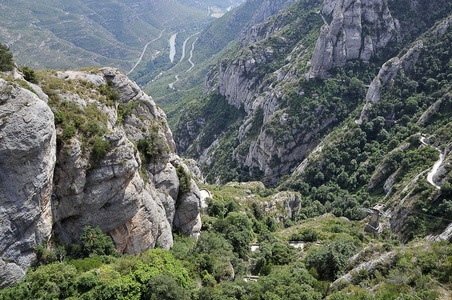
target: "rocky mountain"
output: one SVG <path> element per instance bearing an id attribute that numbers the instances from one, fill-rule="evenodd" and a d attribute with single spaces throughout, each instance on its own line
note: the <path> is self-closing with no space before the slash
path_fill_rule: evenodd
<path id="1" fill-rule="evenodd" d="M 377 203 L 385 203 L 386 226 L 403 239 L 447 232 L 449 205 L 450 170 L 449 151 L 451 140 L 447 132 L 450 125 L 450 17 L 452 6 L 446 1 L 412 1 L 405 3 L 394 1 L 300 1 L 254 27 L 244 39 L 238 50 L 227 55 L 212 68 L 206 78 L 203 97 L 185 110 L 175 130 L 175 140 L 181 153 L 196 158 L 202 164 L 208 180 L 216 182 L 259 180 L 280 190 L 295 190 L 312 201 L 318 201 L 339 215 L 355 220 L 364 217 L 359 207 L 370 207 Z M 421 23 L 422 14 L 429 14 L 429 20 Z"/>
<path id="2" fill-rule="evenodd" d="M 444 0 L 323 0 L 251 0 L 202 32 L 206 53 L 219 46 L 219 33 L 245 26 L 238 43 L 222 43 L 229 46 L 208 72 L 203 87 L 177 91 L 188 98 L 178 104 L 184 108 L 173 136 L 162 110 L 125 75 L 112 68 L 50 71 L 14 70 L 11 58 L 0 46 L 1 69 L 0 90 L 0 255 L 0 289 L 20 279 L 29 265 L 37 262 L 17 284 L 0 290 L 0 299 L 56 298 L 129 299 L 449 299 L 452 286 L 452 169 L 451 164 L 452 88 L 452 2 Z M 118 253 L 93 250 L 111 240 L 100 231 L 109 235 Z M 201 162 L 202 176 L 193 159 L 186 162 L 175 154 L 176 150 Z M 203 182 L 201 191 L 193 178 L 205 176 L 210 185 Z"/>
<path id="3" fill-rule="evenodd" d="M 25 276 L 26 269 L 35 261 L 34 247 L 55 238 L 66 244 L 77 242 L 85 226 L 98 226 L 112 237 L 118 252 L 135 254 L 158 246 L 168 250 L 173 244 L 172 230 L 175 226 L 188 235 L 198 236 L 201 228 L 199 188 L 191 178 L 189 170 L 182 160 L 174 153 L 175 145 L 163 111 L 156 106 L 153 100 L 123 74 L 114 69 L 106 68 L 83 71 L 43 71 L 39 73 L 39 85 L 27 82 L 17 70 L 1 75 L 0 129 L 1 143 L 0 147 L 1 259 L 2 272 L 0 276 L 1 288 Z"/>
<path id="4" fill-rule="evenodd" d="M 395 55 L 432 26 L 450 13 L 450 5 L 444 1 L 412 1 L 405 3 L 393 1 L 298 1 L 288 8 L 252 27 L 243 38 L 238 50 L 227 55 L 216 65 L 212 67 L 206 78 L 204 90 L 207 99 L 221 99 L 231 106 L 230 110 L 244 110 L 245 116 L 237 112 L 237 122 L 228 118 L 227 123 L 236 126 L 218 126 L 219 130 L 213 133 L 209 115 L 218 115 L 210 109 L 216 105 L 206 100 L 199 101 L 206 108 L 203 112 L 197 105 L 185 110 L 175 131 L 179 152 L 197 158 L 208 167 L 211 179 L 218 178 L 222 181 L 251 178 L 263 180 L 266 184 L 275 185 L 283 175 L 290 174 L 305 157 L 318 146 L 322 139 L 363 103 L 368 85 L 372 82 L 380 65 Z M 226 163 L 222 156 L 232 158 L 233 163 L 225 170 L 220 167 Z M 376 82 L 369 87 L 368 98 L 375 90 Z M 423 14 L 429 14 L 429 21 L 419 22 Z M 342 88 L 337 85 L 337 81 L 342 82 Z M 404 3 L 408 9 L 402 10 Z M 440 5 L 446 9 L 439 10 Z"/>

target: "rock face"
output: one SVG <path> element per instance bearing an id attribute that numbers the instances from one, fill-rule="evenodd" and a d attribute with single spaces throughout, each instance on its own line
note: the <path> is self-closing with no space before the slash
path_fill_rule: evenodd
<path id="1" fill-rule="evenodd" d="M 361 112 L 360 118 L 355 123 L 361 124 L 366 117 L 368 112 L 372 106 L 380 101 L 383 89 L 389 87 L 396 76 L 401 72 L 408 72 L 415 66 L 424 48 L 424 41 L 421 39 L 412 44 L 410 48 L 400 57 L 394 57 L 384 63 L 379 72 L 370 85 L 366 97 L 366 103 Z M 450 16 L 434 27 L 429 33 L 431 35 L 442 36 L 451 25 L 452 23 L 452 17 Z M 428 111 L 419 119 L 418 124 L 425 122 L 435 109 L 434 105 L 431 110 Z M 439 107 L 441 101 L 439 101 L 435 107 Z"/>
<path id="2" fill-rule="evenodd" d="M 187 235 L 198 235 L 201 227 L 199 189 L 190 176 L 190 171 L 178 156 L 174 154 L 175 145 L 163 111 L 157 107 L 151 98 L 140 90 L 138 86 L 124 75 L 113 69 L 106 68 L 98 71 L 86 72 L 73 71 L 57 72 L 51 76 L 63 86 L 67 83 L 86 88 L 83 92 L 75 93 L 69 89 L 59 88 L 54 91 L 66 107 L 71 107 L 83 115 L 102 120 L 98 126 L 105 129 L 98 137 L 99 145 L 108 145 L 104 154 L 93 157 L 95 143 L 90 142 L 91 134 L 81 130 L 82 124 L 69 139 L 65 134 L 65 123 L 54 127 L 54 114 L 60 114 L 61 107 L 52 103 L 52 110 L 32 92 L 15 86 L 5 81 L 0 81 L 1 96 L 0 153 L 1 254 L 0 265 L 4 266 L 0 275 L 2 286 L 8 285 L 24 276 L 26 270 L 34 260 L 33 248 L 54 234 L 67 244 L 77 242 L 85 226 L 98 226 L 112 237 L 118 251 L 133 254 L 154 248 L 157 242 L 163 249 L 169 249 L 173 244 L 172 233 L 173 225 L 179 227 Z M 105 102 L 98 91 L 106 88 L 117 93 L 115 101 Z M 180 187 L 180 176 L 185 176 L 189 186 L 182 191 Z M 94 109 L 97 115 L 87 115 Z M 58 135 L 58 148 L 56 141 Z"/>
<path id="3" fill-rule="evenodd" d="M 53 114 L 48 105 L 31 92 L 7 81 L 0 79 L 0 244 L 0 289 L 24 277 L 26 270 L 34 260 L 34 247 L 50 237 L 52 226 L 51 199 L 53 184 L 53 173 L 56 155 L 56 138 Z"/>
<path id="4" fill-rule="evenodd" d="M 277 26 L 269 26 L 270 23 L 261 23 L 266 19 L 276 14 L 283 9 L 288 7 L 297 1 L 293 0 L 265 0 L 254 14 L 251 19 L 250 24 L 242 33 L 241 40 L 241 46 L 243 47 L 250 44 L 269 36 L 275 31 L 279 31 L 278 30 Z"/>
<path id="5" fill-rule="evenodd" d="M 376 55 L 386 47 L 388 43 L 396 37 L 397 29 L 397 25 L 388 8 L 386 1 L 380 0 L 325 0 L 322 9 L 320 13 L 325 23 L 322 27 L 311 60 L 311 68 L 307 75 L 308 79 L 322 75 L 326 75 L 327 71 L 337 66 L 345 65 L 347 61 L 355 59 L 360 59 L 364 61 L 369 61 L 371 57 Z M 328 24 L 325 17 L 332 18 L 332 21 Z"/>

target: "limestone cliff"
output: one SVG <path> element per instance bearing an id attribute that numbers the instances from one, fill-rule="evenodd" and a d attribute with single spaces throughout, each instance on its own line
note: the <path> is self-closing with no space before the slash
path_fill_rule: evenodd
<path id="1" fill-rule="evenodd" d="M 105 68 L 100 70 L 43 72 L 40 84 L 49 96 L 48 104 L 38 98 L 37 94 L 47 98 L 39 86 L 28 84 L 20 78 L 15 81 L 0 79 L 1 99 L 0 149 L 1 259 L 1 286 L 7 285 L 24 276 L 26 270 L 34 260 L 34 247 L 55 235 L 65 243 L 73 243 L 77 241 L 85 226 L 98 226 L 112 237 L 118 251 L 133 254 L 153 248 L 157 243 L 166 250 L 172 246 L 172 226 L 179 227 L 185 234 L 198 236 L 201 227 L 200 218 L 200 196 L 198 187 L 191 178 L 189 169 L 174 152 L 175 145 L 163 111 L 156 106 L 151 97 L 142 92 L 136 84 L 114 69 Z M 22 88 L 16 82 L 29 89 Z"/>
<path id="2" fill-rule="evenodd" d="M 369 61 L 371 57 L 379 54 L 387 46 L 389 42 L 396 38 L 398 28 L 398 24 L 389 11 L 387 2 L 382 0 L 325 0 L 322 9 L 319 13 L 321 14 L 325 24 L 322 27 L 311 60 L 311 67 L 306 77 L 312 78 L 321 75 L 326 75 L 327 71 L 337 66 L 345 65 L 348 60 L 359 59 L 365 61 Z M 332 19 L 330 23 L 327 22 L 326 18 Z"/>
<path id="3" fill-rule="evenodd" d="M 51 236 L 52 223 L 51 200 L 53 185 L 53 173 L 56 160 L 56 137 L 53 114 L 47 104 L 30 91 L 23 88 L 16 84 L 0 79 L 0 244 L 0 288 L 11 284 L 23 277 L 27 268 L 34 260 L 34 247 Z"/>

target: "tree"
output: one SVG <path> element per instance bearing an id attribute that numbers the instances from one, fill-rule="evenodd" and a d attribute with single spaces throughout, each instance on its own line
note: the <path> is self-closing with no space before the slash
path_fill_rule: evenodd
<path id="1" fill-rule="evenodd" d="M 25 66 L 21 69 L 25 79 L 26 80 L 32 83 L 38 83 L 38 79 L 36 74 L 34 70 L 31 68 L 27 66 Z"/>
<path id="2" fill-rule="evenodd" d="M 179 285 L 176 280 L 172 277 L 166 274 L 159 274 L 152 277 L 148 282 L 142 294 L 141 295 L 141 299 L 162 300 L 169 300 L 173 299 L 176 300 L 191 299 L 189 292 Z"/>
<path id="3" fill-rule="evenodd" d="M 341 275 L 346 265 L 348 260 L 356 251 L 356 247 L 352 239 L 346 239 L 344 240 L 337 240 L 318 248 L 315 248 L 309 252 L 306 258 L 306 266 L 308 269 L 315 268 L 321 280 L 326 280 L 333 281 Z"/>
<path id="4" fill-rule="evenodd" d="M 0 71 L 11 71 L 15 68 L 14 67 L 13 55 L 10 53 L 8 48 L 2 44 L 0 44 Z"/>
<path id="5" fill-rule="evenodd" d="M 114 245 L 112 240 L 109 236 L 105 235 L 99 227 L 94 227 L 88 226 L 84 228 L 84 232 L 80 237 L 84 254 L 88 256 L 91 254 L 104 255 L 113 255 L 116 253 Z"/>

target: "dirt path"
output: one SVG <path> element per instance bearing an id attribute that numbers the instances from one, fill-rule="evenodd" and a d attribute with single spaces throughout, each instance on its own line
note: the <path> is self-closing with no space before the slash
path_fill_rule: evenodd
<path id="1" fill-rule="evenodd" d="M 161 38 L 163 33 L 166 30 L 162 30 L 157 38 L 154 39 L 148 42 L 145 46 L 137 62 L 133 67 L 126 75 L 128 75 L 132 72 L 133 72 L 136 67 L 138 66 L 141 61 L 148 46 L 153 42 Z"/>
<path id="2" fill-rule="evenodd" d="M 195 66 L 195 65 L 192 61 L 194 48 L 195 46 L 195 44 L 198 39 L 197 37 L 194 42 L 192 44 L 192 48 L 190 52 L 190 56 L 188 60 L 190 62 L 191 66 L 186 72 L 190 72 Z"/>
<path id="3" fill-rule="evenodd" d="M 440 156 L 438 160 L 437 160 L 432 168 L 427 175 L 427 180 L 430 184 L 438 189 L 442 188 L 434 182 L 434 178 L 438 171 L 445 158 L 445 154 L 444 151 L 442 151 L 437 147 L 430 145 L 440 152 Z M 420 138 L 421 143 L 425 145 L 429 145 L 426 141 L 425 137 L 421 137 L 421 140 Z"/>

